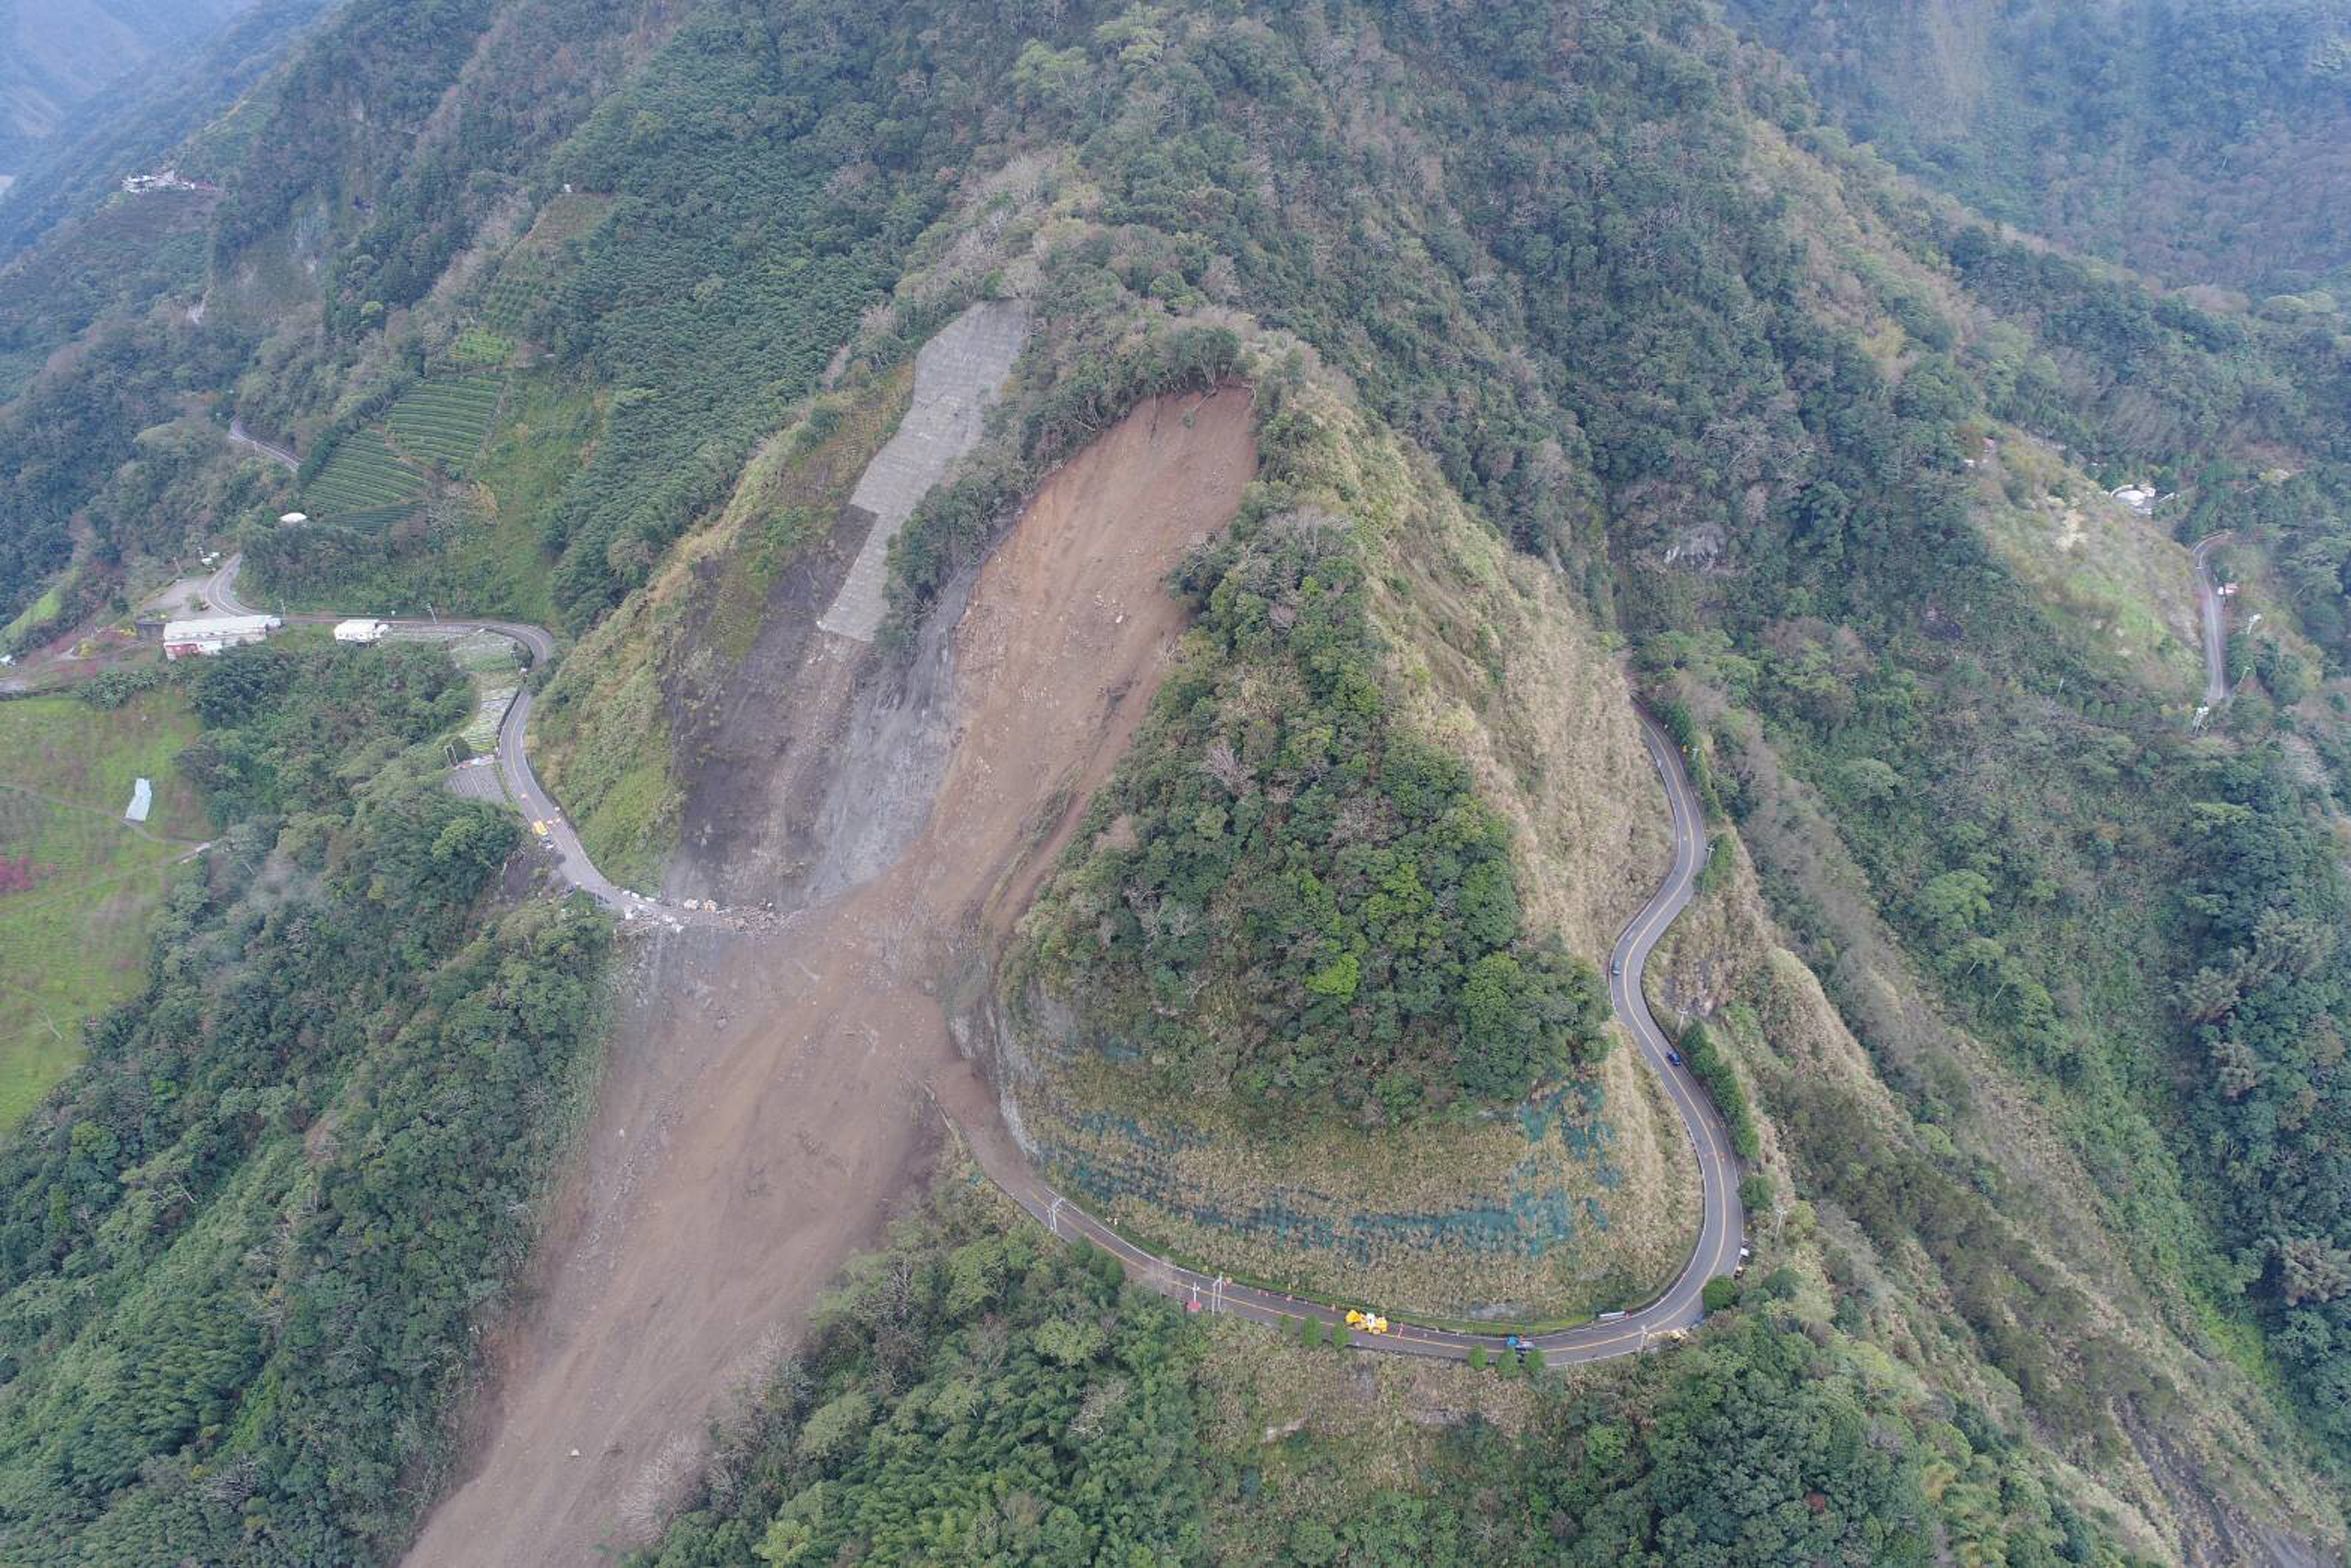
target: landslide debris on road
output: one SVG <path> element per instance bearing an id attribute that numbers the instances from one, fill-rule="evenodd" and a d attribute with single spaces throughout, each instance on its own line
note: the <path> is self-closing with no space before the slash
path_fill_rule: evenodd
<path id="1" fill-rule="evenodd" d="M 845 749 L 823 730 L 796 742 L 828 763 L 844 797 L 872 799 L 904 842 L 874 876 L 805 909 L 771 937 L 658 941 L 646 956 L 562 1212 L 536 1264 L 538 1309 L 507 1333 L 494 1396 L 482 1410 L 469 1477 L 427 1521 L 415 1563 L 574 1563 L 653 1517 L 716 1397 L 773 1353 L 852 1246 L 872 1234 L 924 1155 L 931 1100 L 984 1131 L 989 1093 L 951 1048 L 937 996 L 977 936 L 999 935 L 1123 749 L 1181 634 L 1182 612 L 1162 583 L 1185 548 L 1229 519 L 1256 465 L 1247 392 L 1148 400 L 1051 476 L 983 569 L 932 617 L 913 658 L 902 665 L 831 635 L 775 699 L 796 711 L 864 703 L 901 717 L 871 732 L 890 743 Z M 881 787 L 899 774 L 935 780 L 924 800 Z"/>

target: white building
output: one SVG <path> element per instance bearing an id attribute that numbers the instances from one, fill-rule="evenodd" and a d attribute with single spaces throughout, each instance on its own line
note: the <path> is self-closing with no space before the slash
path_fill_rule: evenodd
<path id="1" fill-rule="evenodd" d="M 167 660 L 175 660 L 191 654 L 214 655 L 225 648 L 265 641 L 269 632 L 282 625 L 279 616 L 261 615 L 208 617 L 166 622 L 162 636 Z"/>
<path id="2" fill-rule="evenodd" d="M 372 643 L 381 640 L 388 629 L 388 624 L 382 621 L 369 619 L 351 619 L 339 622 L 334 629 L 334 639 L 339 643 Z"/>

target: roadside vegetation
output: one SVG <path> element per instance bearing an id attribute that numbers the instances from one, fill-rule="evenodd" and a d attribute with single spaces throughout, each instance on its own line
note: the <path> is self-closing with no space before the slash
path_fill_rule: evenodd
<path id="1" fill-rule="evenodd" d="M 1115 1259 L 1046 1238 L 986 1186 L 951 1166 L 883 1251 L 853 1263 L 801 1343 L 719 1425 L 717 1450 L 674 1523 L 631 1562 L 641 1568 L 834 1563 L 845 1555 L 944 1562 L 1012 1560 L 1073 1564 L 1134 1557 L 1229 1563 L 1738 1563 L 1827 1559 L 1927 1564 L 1946 1549 L 1998 1551 L 2011 1562 L 2115 1564 L 2127 1560 L 2096 1521 L 2067 1503 L 2030 1454 L 1968 1407 L 1947 1411 L 1905 1396 L 1814 1317 L 1792 1276 L 1759 1293 L 1755 1309 L 1677 1353 L 1604 1369 L 1524 1375 L 1396 1362 L 1345 1369 L 1332 1351 L 1290 1348 L 1255 1324 L 1205 1323 L 1127 1284 Z M 1434 1407 L 1468 1416 L 1416 1427 L 1406 1413 Z"/>
<path id="2" fill-rule="evenodd" d="M 485 911 L 480 902 L 521 831 L 510 813 L 445 792 L 433 740 L 465 716 L 466 684 L 437 647 L 238 649 L 200 667 L 188 698 L 204 728 L 180 764 L 225 831 L 210 860 L 177 882 L 163 909 L 141 985 L 90 1027 L 88 1059 L 0 1146 L 0 1296 L 11 1399 L 0 1418 L 0 1553 L 14 1559 L 357 1561 L 390 1557 L 405 1539 L 419 1494 L 405 1484 L 446 1462 L 451 1400 L 472 1382 L 475 1327 L 521 1260 L 541 1182 L 574 1114 L 597 1036 L 607 922 L 582 905 Z"/>

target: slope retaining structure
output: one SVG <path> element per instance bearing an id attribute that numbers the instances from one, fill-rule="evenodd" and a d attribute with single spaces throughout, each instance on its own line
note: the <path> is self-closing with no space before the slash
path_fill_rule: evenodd
<path id="1" fill-rule="evenodd" d="M 977 444 L 987 409 L 1010 371 L 1028 336 L 1031 313 L 1026 301 L 1004 300 L 976 303 L 938 332 L 917 354 L 912 401 L 896 432 L 868 465 L 848 505 L 872 517 L 871 530 L 828 611 L 818 621 L 823 630 L 866 643 L 874 640 L 886 613 L 888 546 L 925 494 L 945 476 L 952 463 Z"/>

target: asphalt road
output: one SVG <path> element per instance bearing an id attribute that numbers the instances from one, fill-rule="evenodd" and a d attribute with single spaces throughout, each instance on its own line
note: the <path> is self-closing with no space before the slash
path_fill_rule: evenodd
<path id="1" fill-rule="evenodd" d="M 549 792 L 536 777 L 523 743 L 534 696 L 527 684 L 517 692 L 499 727 L 496 748 L 496 768 L 508 798 L 532 821 L 544 823 L 558 873 L 565 883 L 590 894 L 606 906 L 632 917 L 643 915 L 677 923 L 719 923 L 716 911 L 694 911 L 645 897 L 612 883 L 598 870 Z M 533 668 L 551 657 L 555 647 L 551 633 L 535 625 L 500 621 L 466 619 L 421 621 L 411 618 L 381 618 L 393 627 L 427 628 L 455 633 L 486 631 L 510 638 L 524 649 Z M 204 588 L 204 597 L 217 613 L 230 616 L 267 612 L 239 599 L 235 589 L 242 556 L 228 555 Z M 286 619 L 321 624 L 346 618 L 330 614 L 296 614 Z"/>
<path id="2" fill-rule="evenodd" d="M 1706 1281 L 1736 1269 L 1746 1240 L 1737 1189 L 1740 1174 L 1725 1127 L 1704 1091 L 1667 1057 L 1668 1040 L 1650 1012 L 1641 988 L 1645 965 L 1658 937 L 1691 900 L 1706 852 L 1702 814 L 1676 747 L 1657 725 L 1642 714 L 1643 737 L 1662 780 L 1671 818 L 1674 859 L 1663 884 L 1618 936 L 1611 955 L 1610 1000 L 1650 1067 L 1659 1074 L 1693 1148 L 1701 1178 L 1702 1226 L 1692 1256 L 1665 1292 L 1636 1310 L 1572 1328 L 1530 1337 L 1548 1364 L 1591 1362 L 1632 1354 L 1702 1318 L 1701 1293 Z M 979 1143 L 974 1148 L 988 1176 L 1058 1236 L 1088 1239 L 1121 1257 L 1136 1281 L 1205 1311 L 1217 1311 L 1275 1325 L 1343 1320 L 1343 1312 L 1182 1267 L 1135 1247 L 1045 1184 L 1026 1163 Z M 1505 1333 L 1468 1333 L 1416 1324 L 1390 1312 L 1392 1327 L 1386 1335 L 1354 1334 L 1358 1346 L 1437 1358 L 1466 1359 L 1473 1349 L 1505 1350 Z"/>
<path id="3" fill-rule="evenodd" d="M 1589 1362 L 1637 1353 L 1663 1335 L 1698 1322 L 1705 1281 L 1735 1270 L 1746 1238 L 1737 1188 L 1740 1173 L 1726 1129 L 1706 1092 L 1668 1057 L 1668 1040 L 1650 1011 L 1642 987 L 1646 964 L 1657 940 L 1690 901 L 1707 849 L 1702 813 L 1677 747 L 1658 725 L 1642 714 L 1643 738 L 1662 783 L 1670 819 L 1673 859 L 1663 883 L 1619 935 L 1612 951 L 1608 987 L 1612 1006 L 1650 1068 L 1659 1075 L 1690 1144 L 1701 1180 L 1701 1226 L 1692 1255 L 1672 1284 L 1648 1303 L 1606 1319 L 1529 1338 L 1550 1364 Z M 1050 1188 L 1019 1155 L 977 1138 L 973 1149 L 989 1177 L 1058 1236 L 1089 1239 L 1123 1259 L 1136 1281 L 1185 1302 L 1270 1324 L 1341 1321 L 1344 1312 L 1188 1269 L 1140 1249 Z M 680 923 L 719 920 L 713 912 L 688 912 L 616 887 L 598 871 L 532 769 L 523 745 L 533 694 L 520 689 L 499 727 L 496 766 L 509 798 L 536 821 L 545 821 L 562 879 L 614 909 Z M 1466 1359 L 1473 1349 L 1505 1350 L 1504 1333 L 1471 1333 L 1419 1325 L 1393 1313 L 1388 1334 L 1353 1336 L 1364 1347 L 1437 1358 Z M 504 621 L 392 621 L 391 625 L 496 632 L 522 644 L 535 664 L 553 653 L 553 637 L 542 628 Z M 210 580 L 204 597 L 222 614 L 262 613 L 235 593 L 240 558 L 233 553 Z M 336 615 L 296 615 L 288 620 L 329 622 Z"/>
<path id="4" fill-rule="evenodd" d="M 677 921 L 695 920 L 709 912 L 691 911 L 649 900 L 611 883 L 596 867 L 529 764 L 523 741 L 534 695 L 527 685 L 518 690 L 501 724 L 496 743 L 496 767 L 507 796 L 531 821 L 543 823 L 559 877 L 616 911 Z M 522 623 L 465 620 L 422 622 L 386 618 L 394 626 L 427 625 L 460 632 L 481 629 L 508 637 L 525 649 L 533 668 L 553 655 L 554 641 L 545 629 Z M 204 592 L 215 613 L 234 615 L 264 612 L 238 599 L 235 587 L 242 555 L 233 553 L 221 563 Z M 294 453 L 251 436 L 239 421 L 233 419 L 227 439 L 293 469 L 299 466 Z M 343 619 L 327 615 L 298 615 L 287 619 L 316 622 Z"/>
<path id="5" fill-rule="evenodd" d="M 242 424 L 241 419 L 233 418 L 228 435 L 229 440 L 272 459 L 289 469 L 299 469 L 299 461 L 292 452 L 260 440 L 249 434 Z"/>
<path id="6" fill-rule="evenodd" d="M 2232 536 L 2227 531 L 2209 535 L 2195 545 L 2191 552 L 2202 627 L 2202 643 L 2208 679 L 2203 706 L 2214 713 L 2230 699 L 2230 688 L 2226 673 L 2226 606 L 2210 572 L 2209 551 Z"/>

